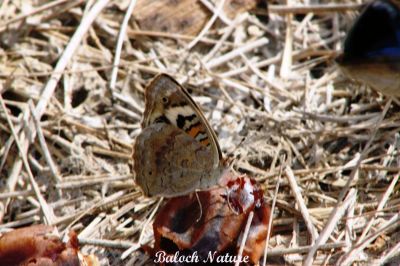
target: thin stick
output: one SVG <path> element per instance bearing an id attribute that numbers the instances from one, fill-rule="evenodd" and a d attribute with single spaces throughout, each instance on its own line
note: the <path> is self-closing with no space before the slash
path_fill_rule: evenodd
<path id="1" fill-rule="evenodd" d="M 279 190 L 280 185 L 281 181 L 281 177 L 282 173 L 283 165 L 281 165 L 280 170 L 280 172 L 278 176 L 277 184 L 275 188 L 274 196 L 272 204 L 271 209 L 269 220 L 267 235 L 264 251 L 263 260 L 263 266 L 266 266 L 267 257 L 268 253 L 268 249 L 271 233 L 273 219 L 275 208 Z M 282 159 L 281 162 L 282 164 Z"/>
<path id="2" fill-rule="evenodd" d="M 43 91 L 39 101 L 36 107 L 36 116 L 40 119 L 50 99 L 53 94 L 58 82 L 61 78 L 61 74 L 65 69 L 70 59 L 71 59 L 79 45 L 82 39 L 87 32 L 94 21 L 101 11 L 103 10 L 110 0 L 98 0 L 83 19 L 71 39 L 57 63 L 52 74 Z"/>
<path id="3" fill-rule="evenodd" d="M 35 126 L 36 128 L 37 136 L 41 147 L 46 161 L 49 167 L 55 182 L 57 184 L 61 182 L 61 177 L 60 177 L 58 169 L 49 151 L 41 128 L 39 119 L 35 115 L 33 102 L 30 100 L 28 101 L 30 112 L 31 110 L 31 115 Z M 61 191 L 59 190 L 58 192 L 60 196 L 61 195 Z"/>
<path id="4" fill-rule="evenodd" d="M 232 33 L 235 28 L 240 24 L 242 23 L 247 19 L 248 15 L 246 12 L 245 14 L 241 15 L 240 15 L 229 25 L 220 39 L 208 53 L 207 55 L 203 56 L 202 61 L 204 64 L 208 62 L 219 50 L 228 38 Z"/>
<path id="5" fill-rule="evenodd" d="M 286 23 L 286 32 L 283 51 L 282 60 L 280 71 L 280 76 L 283 78 L 289 78 L 291 74 L 292 60 L 293 52 L 292 54 L 293 46 L 292 48 L 293 41 L 292 24 L 293 14 L 289 13 L 285 15 Z M 287 0 L 287 4 L 289 5 L 291 0 Z"/>
<path id="6" fill-rule="evenodd" d="M 39 120 L 44 113 L 48 103 L 53 95 L 58 82 L 71 57 L 72 57 L 80 42 L 92 24 L 94 20 L 106 5 L 108 4 L 109 0 L 99 0 L 90 10 L 84 18 L 71 39 L 57 63 L 53 73 L 50 78 L 43 90 L 38 102 L 36 106 L 35 112 L 36 116 Z M 27 137 L 22 130 L 20 142 L 21 140 L 22 153 L 26 153 L 28 149 L 28 144 Z M 21 171 L 22 165 L 21 160 L 16 160 L 12 167 L 11 171 L 12 175 L 17 174 Z M 31 133 L 33 139 L 35 136 L 37 132 L 33 131 Z M 9 185 L 14 188 L 15 183 Z"/>
<path id="7" fill-rule="evenodd" d="M 222 12 L 225 0 L 220 0 L 220 2 L 218 6 L 216 11 L 214 12 L 212 17 L 210 19 L 206 24 L 202 30 L 197 36 L 197 37 L 188 44 L 187 49 L 187 50 L 191 50 L 203 37 L 209 30 L 214 23 L 217 18 L 221 12 Z"/>
<path id="8" fill-rule="evenodd" d="M 299 205 L 300 211 L 306 224 L 306 226 L 310 234 L 311 234 L 312 242 L 314 242 L 318 236 L 318 234 L 317 230 L 313 224 L 312 222 L 312 218 L 309 213 L 302 196 L 293 173 L 289 167 L 285 167 L 285 173 L 297 203 Z"/>
<path id="9" fill-rule="evenodd" d="M 382 225 L 378 226 L 378 227 L 375 232 L 370 235 L 362 242 L 361 243 L 354 246 L 351 251 L 339 258 L 336 265 L 340 266 L 342 265 L 346 266 L 347 265 L 351 265 L 353 261 L 357 258 L 357 254 L 358 254 L 364 249 L 371 244 L 371 242 L 375 240 L 377 237 L 381 235 L 387 231 L 392 227 L 400 225 L 400 214 L 398 213 L 394 215 L 387 221 Z"/>
<path id="10" fill-rule="evenodd" d="M 357 240 L 357 244 L 360 244 L 365 238 L 367 234 L 373 225 L 378 215 L 383 208 L 386 204 L 392 192 L 400 177 L 399 173 L 392 180 L 389 186 L 382 197 L 376 209 L 376 213 L 369 221 L 367 225 L 368 226 L 365 226 L 363 231 L 361 235 Z"/>
<path id="11" fill-rule="evenodd" d="M 356 191 L 355 189 L 351 189 L 348 193 L 347 197 L 345 198 L 343 202 L 339 205 L 331 212 L 331 216 L 330 219 L 327 224 L 322 231 L 312 247 L 309 251 L 303 265 L 312 265 L 313 257 L 315 253 L 318 249 L 321 244 L 325 244 L 325 243 L 336 226 L 338 221 L 339 221 L 344 214 L 344 213 L 353 201 L 355 199 L 353 199 L 356 195 Z"/>
<path id="12" fill-rule="evenodd" d="M 392 102 L 391 98 L 387 103 L 370 137 L 356 163 L 344 187 L 339 194 L 338 201 L 330 216 L 328 221 L 324 228 L 319 237 L 316 241 L 314 247 L 308 254 L 304 262 L 304 265 L 312 265 L 314 255 L 317 250 L 319 245 L 324 243 L 327 239 L 333 230 L 336 225 L 339 216 L 338 214 L 345 204 L 343 200 L 348 192 L 347 198 L 349 198 L 351 190 L 349 192 L 350 185 L 354 179 L 357 173 L 365 154 L 371 145 L 373 141 L 381 123 L 387 112 Z"/>
<path id="13" fill-rule="evenodd" d="M 313 245 L 307 245 L 309 246 L 304 246 L 293 248 L 279 248 L 269 249 L 268 251 L 268 255 L 271 256 L 275 256 L 273 257 L 291 254 L 308 253 L 310 249 L 312 249 Z M 328 251 L 334 249 L 342 248 L 346 246 L 346 242 L 339 242 L 335 243 L 330 243 L 319 246 L 319 250 L 324 250 Z"/>
<path id="14" fill-rule="evenodd" d="M 78 237 L 79 243 L 81 245 L 89 245 L 98 246 L 106 248 L 126 249 L 134 246 L 138 244 L 127 241 L 117 240 L 97 239 L 92 238 Z"/>
<path id="15" fill-rule="evenodd" d="M 7 121 L 14 138 L 14 140 L 17 146 L 21 156 L 23 164 L 28 175 L 31 185 L 40 204 L 42 212 L 44 216 L 44 222 L 50 225 L 54 224 L 55 220 L 56 220 L 55 217 L 41 193 L 39 187 L 36 182 L 34 178 L 28 163 L 26 155 L 15 131 L 14 127 L 8 114 L 7 108 L 6 107 L 4 103 L 2 95 L 0 93 L 0 104 L 4 112 Z"/>
<path id="16" fill-rule="evenodd" d="M 258 47 L 264 46 L 265 45 L 269 43 L 269 40 L 263 37 L 257 40 L 250 42 L 231 51 L 219 57 L 215 58 L 204 65 L 207 69 L 211 69 L 220 65 L 234 58 L 235 57 L 239 56 L 243 53 L 245 53 Z"/>
<path id="17" fill-rule="evenodd" d="M 358 10 L 365 4 L 330 4 L 328 5 L 315 5 L 299 6 L 277 5 L 268 5 L 268 11 L 261 9 L 255 9 L 253 13 L 260 14 L 269 14 L 266 12 L 281 14 L 281 15 L 291 13 L 302 14 L 313 13 L 318 14 L 327 13 L 342 12 Z"/>
<path id="18" fill-rule="evenodd" d="M 27 13 L 23 14 L 22 14 L 7 21 L 4 24 L 0 25 L 0 32 L 4 31 L 8 25 L 19 21 L 29 17 L 31 17 L 39 13 L 63 4 L 69 2 L 69 0 L 58 0 L 56 1 L 50 2 L 39 7 Z M 79 4 L 85 1 L 83 0 L 78 0 L 76 4 L 78 5 Z"/>
<path id="19" fill-rule="evenodd" d="M 145 230 L 150 221 L 152 220 L 160 205 L 164 198 L 162 196 L 158 201 L 156 205 L 150 215 L 146 221 L 143 225 L 142 230 L 139 237 L 138 242 L 130 248 L 125 251 L 121 254 L 121 260 L 123 260 L 128 257 L 131 253 L 137 250 L 141 245 L 142 240 L 144 235 Z"/>
<path id="20" fill-rule="evenodd" d="M 244 248 L 249 232 L 251 224 L 254 214 L 254 213 L 252 210 L 249 214 L 245 228 L 243 235 L 243 236 L 239 250 L 238 254 L 238 258 L 235 263 L 235 266 L 239 266 L 239 265 L 241 261 L 242 256 Z"/>
<path id="21" fill-rule="evenodd" d="M 219 18 L 221 19 L 221 21 L 227 25 L 229 25 L 231 24 L 231 20 L 227 17 L 226 16 L 224 12 L 217 12 L 219 11 L 214 7 L 212 3 L 211 3 L 207 0 L 200 0 L 201 3 L 213 13 L 217 13 Z"/>
<path id="22" fill-rule="evenodd" d="M 118 70 L 118 66 L 120 62 L 120 59 L 123 42 L 126 35 L 126 31 L 129 20 L 132 14 L 134 8 L 136 4 L 136 0 L 131 0 L 128 7 L 123 20 L 119 33 L 115 50 L 115 53 L 113 65 L 110 82 L 110 86 L 109 86 L 112 98 L 114 98 L 113 93 L 114 91 L 117 78 Z"/>

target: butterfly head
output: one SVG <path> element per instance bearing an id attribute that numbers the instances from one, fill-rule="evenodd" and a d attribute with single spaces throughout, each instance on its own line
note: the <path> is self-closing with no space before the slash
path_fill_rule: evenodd
<path id="1" fill-rule="evenodd" d="M 145 105 L 144 118 L 142 122 L 142 127 L 145 127 L 149 125 L 154 123 L 163 122 L 171 124 L 170 119 L 166 116 L 167 110 L 175 106 L 179 105 L 179 97 L 177 97 L 178 92 L 177 89 L 178 87 L 175 81 L 168 76 L 164 74 L 160 74 L 155 78 L 152 81 L 146 88 L 145 93 Z"/>

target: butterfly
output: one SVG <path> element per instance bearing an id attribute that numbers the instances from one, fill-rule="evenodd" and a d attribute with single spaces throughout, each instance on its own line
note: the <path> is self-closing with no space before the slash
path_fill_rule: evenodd
<path id="1" fill-rule="evenodd" d="M 167 74 L 158 74 L 145 89 L 145 108 L 141 125 L 142 130 L 135 140 L 133 156 L 134 163 L 135 181 L 141 188 L 146 196 L 150 197 L 155 196 L 173 197 L 187 194 L 196 190 L 202 190 L 216 185 L 225 168 L 223 157 L 216 134 L 207 121 L 203 113 L 184 87 Z"/>
<path id="2" fill-rule="evenodd" d="M 394 1 L 385 1 L 381 0 L 371 2 L 363 11 L 355 22 L 347 35 L 345 40 L 343 53 L 336 60 L 341 69 L 348 77 L 365 83 L 376 90 L 388 96 L 400 96 L 400 13 L 399 4 Z"/>

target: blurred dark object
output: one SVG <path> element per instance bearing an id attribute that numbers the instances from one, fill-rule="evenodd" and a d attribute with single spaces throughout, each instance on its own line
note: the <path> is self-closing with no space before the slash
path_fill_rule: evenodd
<path id="1" fill-rule="evenodd" d="M 264 24 L 268 24 L 269 20 L 268 7 L 268 0 L 259 0 L 256 7 L 258 12 L 256 15 L 258 19 L 264 23 Z"/>
<path id="2" fill-rule="evenodd" d="M 344 73 L 348 77 L 367 84 L 374 89 L 386 95 L 396 97 L 400 96 L 400 16 L 399 3 L 395 1 L 373 1 L 362 12 L 352 27 L 347 36 L 344 45 L 344 51 L 336 60 Z"/>
<path id="3" fill-rule="evenodd" d="M 99 265 L 98 259 L 94 256 L 78 256 L 78 241 L 76 233 L 72 231 L 69 234 L 69 240 L 67 244 L 63 243 L 55 233 L 55 228 L 51 226 L 41 225 L 35 225 L 18 229 L 4 234 L 0 236 L 0 266 L 26 265 L 27 266 L 58 266 L 62 265 L 77 266 L 82 265 L 79 257 L 83 257 L 84 265 L 92 266 Z"/>
<path id="4" fill-rule="evenodd" d="M 179 1 L 163 0 L 156 1 L 152 0 L 139 0 L 136 5 L 134 11 L 134 16 L 142 31 L 150 31 L 176 33 L 194 36 L 198 34 L 203 28 L 212 15 L 212 12 L 208 9 L 198 0 L 181 0 Z M 227 17 L 231 19 L 235 18 L 238 14 L 246 12 L 256 7 L 259 0 L 226 0 L 224 4 L 224 12 Z M 218 5 L 214 8 L 218 8 Z"/>
<path id="5" fill-rule="evenodd" d="M 153 251 L 154 259 L 158 259 L 157 254 L 163 253 L 171 258 L 177 253 L 187 257 L 193 254 L 197 254 L 200 263 L 213 255 L 215 260 L 219 257 L 229 254 L 230 258 L 237 255 L 246 223 L 250 213 L 254 211 L 254 214 L 244 250 L 243 256 L 247 256 L 250 263 L 254 264 L 259 262 L 264 250 L 270 214 L 270 210 L 263 199 L 263 191 L 257 186 L 253 180 L 247 177 L 241 176 L 227 183 L 227 188 L 217 188 L 207 191 L 197 192 L 198 200 L 195 194 L 170 199 L 158 213 L 153 226 L 155 241 L 155 247 Z M 171 263 L 170 265 L 185 265 L 185 263 Z M 224 263 L 220 265 L 230 265 Z"/>

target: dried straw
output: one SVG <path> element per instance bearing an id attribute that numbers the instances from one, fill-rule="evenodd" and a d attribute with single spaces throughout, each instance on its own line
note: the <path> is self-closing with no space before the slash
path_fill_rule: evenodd
<path id="1" fill-rule="evenodd" d="M 400 126 L 399 104 L 397 99 L 387 99 L 361 84 L 354 83 L 343 76 L 332 60 L 342 46 L 343 39 L 360 7 L 359 1 L 348 1 L 338 4 L 324 1 L 311 5 L 297 0 L 277 1 L 270 5 L 269 25 L 263 22 L 265 10 L 258 8 L 234 17 L 224 13 L 221 1 L 197 1 L 210 16 L 197 35 L 180 32 L 163 32 L 140 28 L 135 20 L 135 12 L 145 1 L 70 1 L 60 0 L 38 6 L 37 1 L 3 1 L 0 6 L 0 116 L 0 232 L 40 222 L 56 225 L 62 234 L 71 229 L 77 230 L 84 252 L 93 252 L 101 258 L 102 264 L 121 265 L 122 256 L 126 264 L 143 265 L 152 261 L 139 249 L 142 244 L 152 244 L 152 219 L 158 207 L 157 199 L 145 199 L 134 184 L 131 169 L 131 144 L 139 133 L 143 107 L 143 90 L 150 79 L 159 72 L 168 72 L 193 90 L 193 97 L 201 106 L 219 137 L 225 156 L 235 156 L 234 169 L 252 175 L 265 190 L 265 201 L 277 200 L 273 218 L 274 232 L 268 242 L 268 260 L 290 264 L 319 265 L 383 264 L 399 258 L 400 221 L 399 212 L 400 144 L 398 130 Z M 280 169 L 285 169 L 279 188 L 275 191 Z"/>

